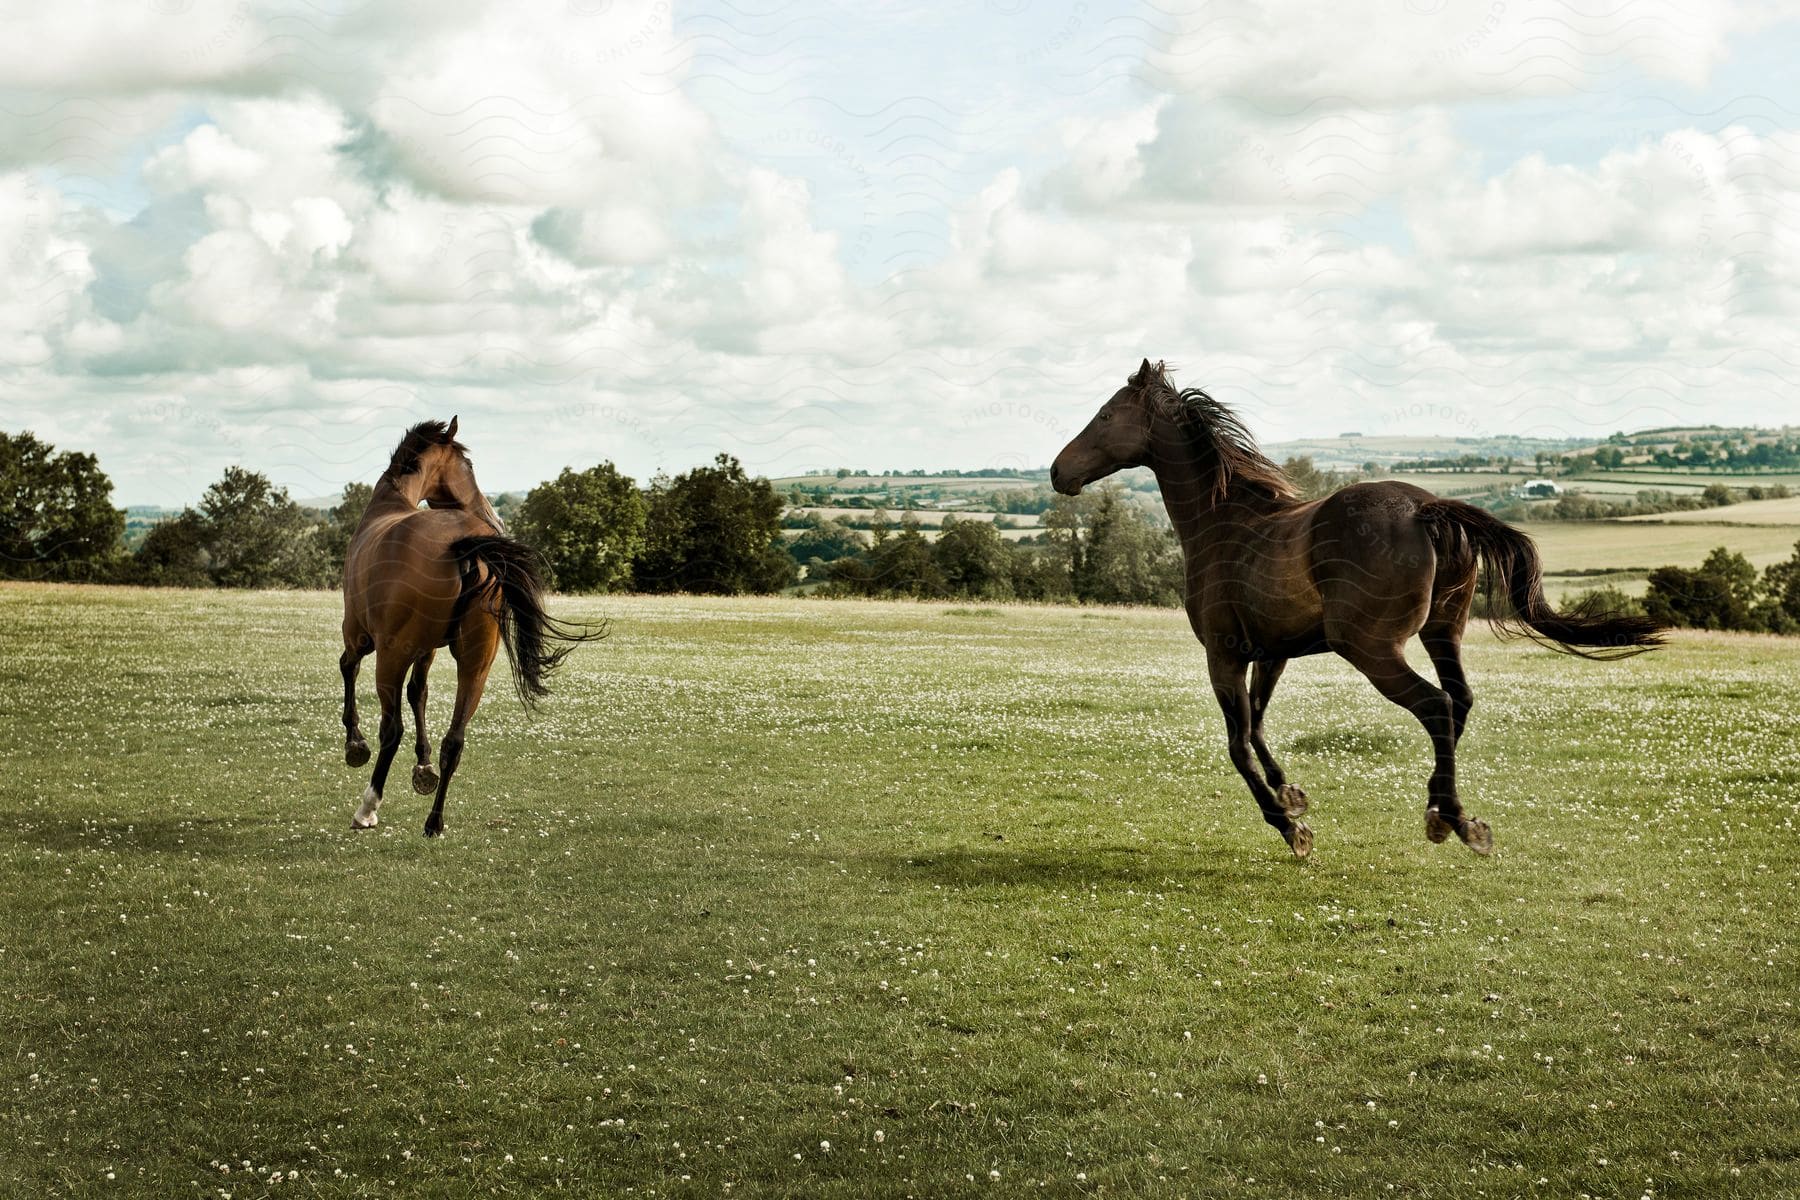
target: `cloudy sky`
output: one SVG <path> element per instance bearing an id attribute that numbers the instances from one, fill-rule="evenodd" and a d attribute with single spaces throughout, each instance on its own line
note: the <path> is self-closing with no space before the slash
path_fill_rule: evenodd
<path id="1" fill-rule="evenodd" d="M 605 458 L 642 477 L 730 452 L 769 475 L 838 464 L 871 467 L 1041 466 L 1142 357 L 1166 358 L 1245 414 L 1263 438 L 1361 432 L 1574 435 L 1686 421 L 1800 423 L 1800 84 L 1800 4 L 1727 0 L 1159 0 L 844 1 L 758 0 L 115 0 L 59 5 L 0 1 L 0 427 L 98 453 L 125 503 L 186 504 L 233 461 L 268 472 L 302 498 L 376 476 L 404 423 L 458 412 L 485 487 L 514 488 Z"/>

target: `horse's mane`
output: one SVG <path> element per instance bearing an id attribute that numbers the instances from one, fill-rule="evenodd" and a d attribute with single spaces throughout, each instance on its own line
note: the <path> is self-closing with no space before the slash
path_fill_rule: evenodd
<path id="1" fill-rule="evenodd" d="M 1262 453 L 1252 435 L 1232 411 L 1200 388 L 1175 389 L 1166 363 L 1159 361 L 1146 373 L 1141 371 L 1135 382 L 1176 422 L 1215 472 L 1213 491 L 1215 501 L 1223 500 L 1235 485 L 1244 485 L 1272 499 L 1295 499 L 1301 494 L 1279 466 Z"/>
<path id="2" fill-rule="evenodd" d="M 392 455 L 387 475 L 397 478 L 414 473 L 421 469 L 421 456 L 432 447 L 447 446 L 467 460 L 467 447 L 453 439 L 447 423 L 428 419 L 409 428 Z"/>

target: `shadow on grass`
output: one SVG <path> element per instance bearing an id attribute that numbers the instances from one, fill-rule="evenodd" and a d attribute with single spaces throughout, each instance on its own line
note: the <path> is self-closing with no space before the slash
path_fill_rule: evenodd
<path id="1" fill-rule="evenodd" d="M 146 816 L 123 819 L 78 819 L 58 822 L 41 811 L 14 811 L 0 816 L 0 837 L 51 851 L 110 850 L 156 854 L 237 853 L 247 848 L 265 846 L 270 839 L 266 828 L 275 824 L 275 818 L 237 818 Z"/>
<path id="2" fill-rule="evenodd" d="M 1177 849 L 1146 849 L 1118 846 L 1053 849 L 997 845 L 992 848 L 951 847 L 938 851 L 877 860 L 890 878 L 910 883 L 926 883 L 956 888 L 1024 888 L 1058 891 L 1098 884 L 1135 887 L 1153 890 L 1178 884 L 1188 888 L 1221 886 L 1256 877 L 1241 864 Z"/>

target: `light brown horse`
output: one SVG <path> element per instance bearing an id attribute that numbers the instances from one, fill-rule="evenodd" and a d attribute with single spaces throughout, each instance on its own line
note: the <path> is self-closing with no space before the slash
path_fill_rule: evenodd
<path id="1" fill-rule="evenodd" d="M 505 537 L 502 522 L 478 487 L 464 446 L 455 441 L 457 420 L 427 421 L 409 428 L 377 485 L 347 551 L 343 581 L 345 609 L 340 666 L 344 690 L 345 760 L 352 768 L 364 765 L 371 755 L 357 722 L 356 681 L 362 657 L 376 653 L 376 689 L 382 713 L 375 771 L 350 822 L 355 829 L 375 827 L 387 776 L 401 740 L 400 690 L 405 682 L 415 728 L 414 790 L 436 798 L 423 831 L 432 838 L 443 832 L 445 795 L 462 753 L 465 727 L 477 708 L 498 646 L 505 644 L 519 695 L 529 708 L 547 692 L 545 680 L 577 642 L 603 636 L 604 630 L 563 624 L 547 615 L 535 555 L 521 543 Z M 438 770 L 433 773 L 425 722 L 427 678 L 436 650 L 447 645 L 457 663 L 457 689 L 451 722 L 439 749 Z"/>
<path id="2" fill-rule="evenodd" d="M 1353 485 L 1306 503 L 1276 465 L 1261 454 L 1235 415 L 1200 389 L 1175 390 L 1163 364 L 1146 361 L 1056 458 L 1050 478 L 1057 491 L 1069 495 L 1122 468 L 1147 466 L 1154 472 L 1186 562 L 1186 609 L 1194 632 L 1206 650 L 1212 686 L 1225 717 L 1230 759 L 1251 790 L 1267 823 L 1279 831 L 1298 858 L 1312 847 L 1305 792 L 1289 782 L 1264 740 L 1262 717 L 1289 659 L 1331 650 L 1355 665 L 1385 697 L 1414 713 L 1432 740 L 1435 756 L 1426 809 L 1426 837 L 1440 843 L 1453 831 L 1476 853 L 1491 852 L 1488 823 L 1463 813 L 1455 785 L 1455 750 L 1474 700 L 1459 655 L 1480 568 L 1485 566 L 1490 606 L 1497 626 L 1586 658 L 1616 657 L 1660 645 L 1659 626 L 1646 618 L 1588 611 L 1557 613 L 1542 596 L 1540 561 L 1531 539 L 1479 508 L 1396 481 Z M 1418 635 L 1438 674 L 1437 686 L 1411 670 L 1403 647 Z"/>

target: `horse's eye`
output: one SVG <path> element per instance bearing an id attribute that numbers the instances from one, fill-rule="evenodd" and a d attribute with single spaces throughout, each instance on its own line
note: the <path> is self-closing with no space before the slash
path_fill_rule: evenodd
<path id="1" fill-rule="evenodd" d="M 1103 421 L 1109 421 L 1113 415 L 1112 409 L 1108 408 L 1102 410 L 1099 414 L 1099 419 Z"/>

